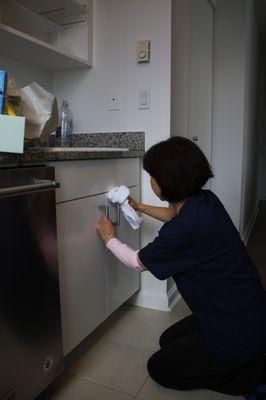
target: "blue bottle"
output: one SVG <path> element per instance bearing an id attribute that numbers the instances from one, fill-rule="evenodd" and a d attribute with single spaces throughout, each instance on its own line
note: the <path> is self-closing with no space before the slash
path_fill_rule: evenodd
<path id="1" fill-rule="evenodd" d="M 8 75 L 6 71 L 2 70 L 0 70 L 0 114 L 4 114 L 5 110 L 5 106 L 7 86 L 7 81 Z"/>

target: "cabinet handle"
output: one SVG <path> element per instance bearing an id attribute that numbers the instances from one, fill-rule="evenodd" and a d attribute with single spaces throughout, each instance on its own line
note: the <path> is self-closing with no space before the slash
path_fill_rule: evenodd
<path id="1" fill-rule="evenodd" d="M 37 192 L 43 190 L 51 190 L 60 187 L 60 185 L 57 181 L 41 180 L 36 179 L 34 184 L 16 186 L 0 188 L 0 197 L 3 197 L 13 195 L 17 195 L 29 193 L 33 192 Z"/>
<path id="2" fill-rule="evenodd" d="M 121 208 L 120 204 L 116 204 L 117 214 L 117 220 L 115 221 L 110 221 L 112 222 L 114 226 L 120 227 L 121 219 Z M 104 214 L 109 220 L 110 216 L 110 202 L 108 202 L 108 205 L 99 206 L 100 211 L 104 213 Z"/>
<path id="3" fill-rule="evenodd" d="M 120 204 L 116 204 L 117 215 L 117 219 L 116 221 L 112 221 L 112 220 L 110 221 L 114 224 L 112 225 L 119 227 L 120 225 Z M 110 215 L 111 215 L 110 209 L 110 205 L 111 205 L 113 204 L 109 201 L 108 200 L 108 205 L 106 206 L 106 210 L 105 214 L 107 218 L 111 219 Z M 113 207 L 115 207 L 114 204 Z"/>
<path id="4" fill-rule="evenodd" d="M 117 226 L 120 227 L 121 217 L 121 208 L 120 204 L 117 204 Z"/>
<path id="5" fill-rule="evenodd" d="M 104 215 L 108 218 L 109 218 L 109 206 L 103 205 L 104 206 L 100 206 L 98 207 L 101 212 L 103 212 Z"/>
<path id="6" fill-rule="evenodd" d="M 106 205 L 106 210 L 105 214 L 108 219 L 110 218 L 110 207 L 109 202 L 107 206 Z"/>

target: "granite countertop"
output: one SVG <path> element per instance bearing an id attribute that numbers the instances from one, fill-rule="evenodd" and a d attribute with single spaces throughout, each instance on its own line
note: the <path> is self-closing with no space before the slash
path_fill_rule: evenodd
<path id="1" fill-rule="evenodd" d="M 79 160 L 117 158 L 134 158 L 143 156 L 145 147 L 145 137 L 144 132 L 118 132 L 114 133 L 88 133 L 72 134 L 70 146 L 71 147 L 60 149 L 57 145 L 54 135 L 50 135 L 49 146 L 47 147 L 36 147 L 32 148 L 32 143 L 25 143 L 25 151 L 22 155 L 7 153 L 0 153 L 0 163 L 34 162 L 39 161 L 56 161 Z"/>

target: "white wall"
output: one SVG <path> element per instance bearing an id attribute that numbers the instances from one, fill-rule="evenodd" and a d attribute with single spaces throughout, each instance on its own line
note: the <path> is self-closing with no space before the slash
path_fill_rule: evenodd
<path id="1" fill-rule="evenodd" d="M 253 14 L 251 7 L 251 0 L 217 0 L 216 4 L 214 30 L 214 78 L 213 101 L 213 154 L 212 163 L 214 167 L 215 178 L 213 184 L 213 189 L 218 195 L 229 212 L 237 228 L 242 229 L 243 234 L 252 209 L 254 209 L 254 199 L 250 197 L 247 203 L 247 194 L 249 190 L 253 190 L 252 177 L 254 170 L 254 155 L 250 156 L 255 144 L 251 135 L 255 135 L 254 126 L 254 109 L 253 104 L 255 92 L 255 82 L 252 74 L 256 70 L 253 58 L 255 49 L 251 49 L 255 41 Z M 246 198 L 242 204 L 242 198 L 244 194 Z M 241 169 L 245 167 L 243 174 Z"/>
<path id="2" fill-rule="evenodd" d="M 39 69 L 16 61 L 1 57 L 1 48 L 0 51 L 0 69 L 8 71 L 9 77 L 15 77 L 18 88 L 23 87 L 34 81 L 35 81 L 47 90 L 52 92 L 52 75 L 50 72 Z"/>
<path id="3" fill-rule="evenodd" d="M 69 100 L 71 108 L 74 114 L 74 131 L 79 132 L 103 132 L 144 130 L 146 134 L 146 150 L 155 143 L 170 137 L 170 91 L 171 69 L 171 0 L 96 0 L 95 5 L 95 64 L 93 69 L 55 73 L 53 77 L 53 86 L 55 94 L 60 101 L 65 98 Z M 167 298 L 167 281 L 157 281 L 149 272 L 141 274 L 142 288 L 136 303 L 159 307 L 166 308 Z M 136 64 L 136 41 L 144 39 L 151 40 L 151 64 Z M 144 221 L 142 233 L 142 245 L 153 239 L 161 225 L 147 216 Z M 149 87 L 151 95 L 151 110 L 137 110 L 138 89 L 142 87 Z M 142 201 L 154 204 L 160 204 L 151 191 L 147 174 L 143 173 L 142 180 Z M 107 95 L 108 91 L 120 91 L 120 111 L 107 111 Z"/>

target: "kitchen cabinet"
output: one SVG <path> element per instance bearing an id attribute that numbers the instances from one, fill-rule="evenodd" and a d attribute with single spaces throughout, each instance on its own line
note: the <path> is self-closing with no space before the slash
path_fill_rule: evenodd
<path id="1" fill-rule="evenodd" d="M 93 44 L 93 10 L 94 0 L 47 0 L 44 2 L 40 0 L 0 0 L 0 31 L 1 55 L 21 62 L 52 71 L 75 68 L 82 68 L 92 66 Z"/>
<path id="2" fill-rule="evenodd" d="M 111 219 L 116 222 L 118 216 L 117 207 L 108 203 L 107 193 L 112 187 L 124 184 L 130 188 L 131 195 L 138 200 L 140 191 L 140 159 L 115 159 L 80 161 L 73 161 L 54 163 L 56 180 L 60 182 L 60 187 L 57 192 L 57 222 L 59 271 L 64 355 L 66 355 L 84 339 L 114 311 L 139 289 L 139 273 L 131 270 L 121 264 L 106 248 L 96 231 L 96 225 L 101 215 L 106 212 L 106 207 L 109 206 Z M 117 236 L 135 249 L 139 248 L 140 235 L 139 230 L 134 231 L 121 214 L 120 223 L 116 226 Z"/>

